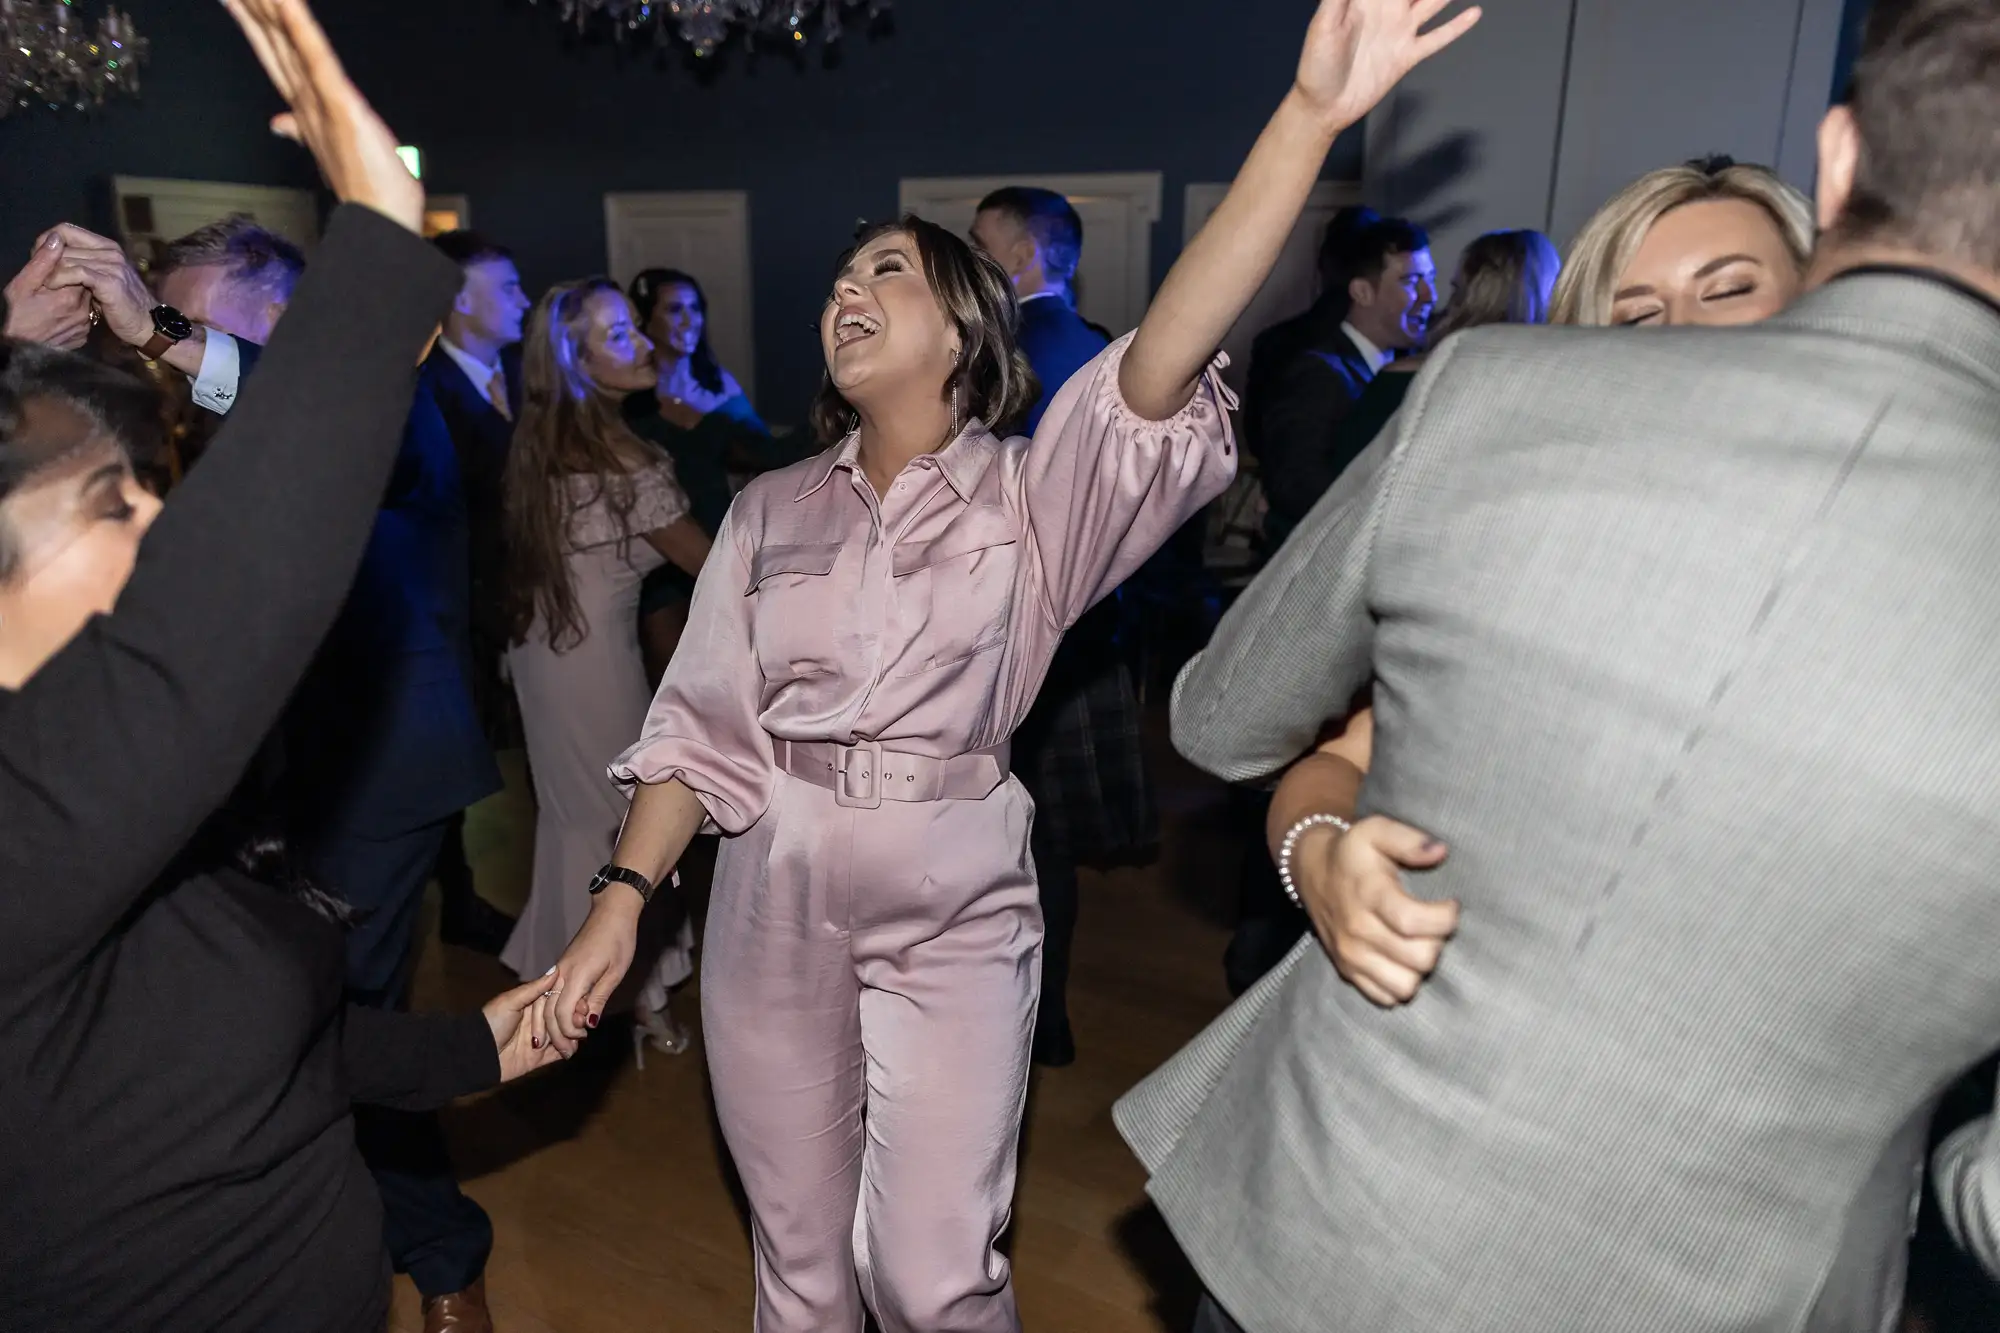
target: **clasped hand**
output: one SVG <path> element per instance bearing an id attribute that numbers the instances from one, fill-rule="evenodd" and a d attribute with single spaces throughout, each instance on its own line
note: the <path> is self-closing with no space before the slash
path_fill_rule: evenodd
<path id="1" fill-rule="evenodd" d="M 549 1005 L 543 1013 L 542 1029 L 546 1044 L 567 1059 L 601 1020 L 610 997 L 624 979 L 636 952 L 638 925 L 643 904 L 637 893 L 624 885 L 611 885 L 594 901 L 588 918 L 546 980 L 552 992 Z"/>
<path id="2" fill-rule="evenodd" d="M 1340 975 L 1377 1006 L 1393 1007 L 1409 1002 L 1437 966 L 1446 943 L 1458 926 L 1459 908 L 1455 902 L 1429 902 L 1409 894 L 1402 883 L 1405 870 L 1431 870 L 1446 860 L 1447 849 L 1422 831 L 1378 815 L 1361 820 L 1346 835 L 1311 829 L 1296 851 L 1292 877 L 1318 937 Z"/>

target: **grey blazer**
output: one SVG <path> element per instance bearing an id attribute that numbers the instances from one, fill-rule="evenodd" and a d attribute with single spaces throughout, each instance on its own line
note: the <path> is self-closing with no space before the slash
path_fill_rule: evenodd
<path id="1" fill-rule="evenodd" d="M 1836 280 L 1769 324 L 1741 330 L 1488 330 L 1452 339 L 1424 370 L 1396 427 L 1331 490 L 1176 685 L 1173 735 L 1187 758 L 1232 781 L 1273 774 L 1372 678 L 1378 732 L 1363 805 L 1436 833 L 1453 854 L 1412 891 L 1463 902 L 1461 929 L 1414 1004 L 1385 1013 L 1343 984 L 1311 941 L 1117 1108 L 1119 1127 L 1151 1172 L 1150 1191 L 1215 1297 L 1252 1333 L 1606 1333 L 1856 1333 L 1891 1317 L 1927 1118 L 1941 1091 L 2000 1036 L 2000 311 L 1931 277 L 1874 272 Z"/>

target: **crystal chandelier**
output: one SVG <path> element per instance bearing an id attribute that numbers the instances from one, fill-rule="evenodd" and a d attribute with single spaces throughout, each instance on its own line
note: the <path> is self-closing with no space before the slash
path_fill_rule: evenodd
<path id="1" fill-rule="evenodd" d="M 582 31 L 599 15 L 608 20 L 619 37 L 650 28 L 659 41 L 676 32 L 701 58 L 711 56 L 735 30 L 741 30 L 752 44 L 760 36 L 772 38 L 785 45 L 803 45 L 807 40 L 807 28 L 816 20 L 824 40 L 831 42 L 842 36 L 844 11 L 864 5 L 871 20 L 889 7 L 889 0 L 556 0 L 562 17 Z"/>
<path id="2" fill-rule="evenodd" d="M 146 57 L 149 43 L 136 32 L 128 15 L 111 8 L 99 19 L 95 35 L 88 32 L 73 0 L 0 0 L 0 115 L 41 102 L 53 109 L 66 105 L 80 111 L 101 105 L 111 92 L 135 94 L 139 91 L 138 66 Z"/>

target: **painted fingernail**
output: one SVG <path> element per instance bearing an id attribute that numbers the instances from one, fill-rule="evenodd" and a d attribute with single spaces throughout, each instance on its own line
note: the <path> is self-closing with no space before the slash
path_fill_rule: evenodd
<path id="1" fill-rule="evenodd" d="M 538 1050 L 542 1047 L 543 1041 L 539 1036 L 531 1037 L 531 1047 Z"/>
<path id="2" fill-rule="evenodd" d="M 557 970 L 557 966 L 553 965 L 543 974 L 545 977 L 554 975 Z"/>
<path id="3" fill-rule="evenodd" d="M 593 1013 L 587 1016 L 586 1022 L 587 1026 L 593 1029 L 597 1027 L 599 1022 L 599 1018 L 597 1014 Z"/>

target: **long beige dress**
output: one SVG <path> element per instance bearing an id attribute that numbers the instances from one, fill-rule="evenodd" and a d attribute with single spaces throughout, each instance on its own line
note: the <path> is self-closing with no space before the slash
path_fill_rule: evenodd
<path id="1" fill-rule="evenodd" d="M 611 857 L 628 802 L 606 776 L 608 767 L 641 733 L 651 700 L 637 632 L 639 591 L 643 578 L 665 561 L 642 537 L 687 515 L 690 505 L 668 460 L 634 476 L 635 503 L 626 525 L 630 540 L 621 540 L 620 529 L 597 477 L 569 477 L 575 513 L 571 526 L 569 564 L 587 634 L 581 643 L 558 653 L 538 617 L 524 643 L 509 649 L 508 664 L 522 714 L 538 809 L 534 871 L 529 899 L 501 959 L 524 980 L 541 975 L 555 963 L 589 914 L 589 880 Z M 692 975 L 693 936 L 686 922 L 649 972 L 639 1000 L 654 1010 L 664 1006 L 667 990 Z"/>

